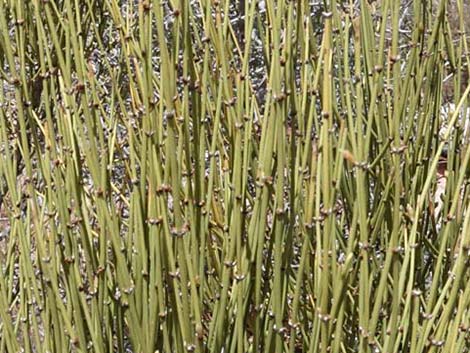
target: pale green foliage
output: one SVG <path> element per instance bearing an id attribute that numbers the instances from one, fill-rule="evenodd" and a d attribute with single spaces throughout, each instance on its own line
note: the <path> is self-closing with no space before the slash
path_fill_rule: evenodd
<path id="1" fill-rule="evenodd" d="M 463 0 L 453 2 L 449 12 L 445 1 L 324 1 L 234 1 L 0 0 L 0 258 L 0 352 L 216 352 L 411 352 L 468 352 L 470 319 L 469 253 L 470 249 L 469 172 L 470 148 L 463 127 L 468 99 L 468 45 L 465 20 L 469 17 Z M 446 180 L 436 210 L 436 175 L 444 170 L 440 157 L 447 150 Z M 442 109 L 451 101 L 457 112 Z"/>

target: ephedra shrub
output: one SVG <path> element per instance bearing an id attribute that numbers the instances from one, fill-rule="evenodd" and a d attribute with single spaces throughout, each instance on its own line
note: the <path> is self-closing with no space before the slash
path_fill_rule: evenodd
<path id="1" fill-rule="evenodd" d="M 470 295 L 468 261 L 470 238 L 468 197 L 470 151 L 466 128 L 468 97 L 468 4 L 464 1 L 321 1 L 241 0 L 237 1 L 91 0 L 23 1 L 1 0 L 0 5 L 0 352 L 9 352 L 351 352 L 468 352 Z"/>

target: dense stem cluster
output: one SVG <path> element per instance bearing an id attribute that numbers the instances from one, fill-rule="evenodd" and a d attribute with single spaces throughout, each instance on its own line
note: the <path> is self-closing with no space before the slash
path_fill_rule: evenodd
<path id="1" fill-rule="evenodd" d="M 28 1 L 0 0 L 0 352 L 259 352 L 469 352 L 470 252 L 469 171 L 470 149 L 468 5 L 463 0 L 356 1 L 222 0 L 86 0 Z"/>

